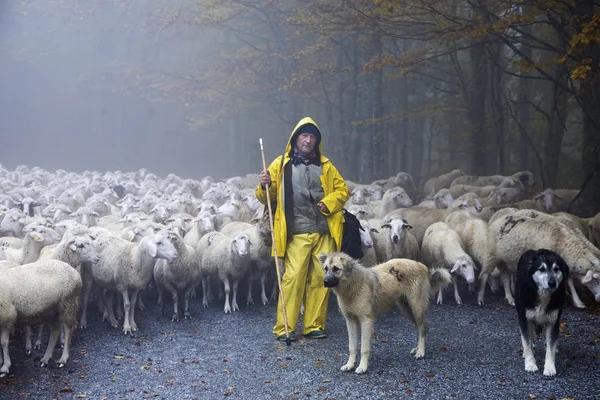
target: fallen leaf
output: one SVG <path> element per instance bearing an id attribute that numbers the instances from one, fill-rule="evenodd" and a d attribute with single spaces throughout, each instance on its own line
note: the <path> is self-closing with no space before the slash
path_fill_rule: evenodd
<path id="1" fill-rule="evenodd" d="M 566 326 L 567 326 L 567 323 L 565 322 L 561 322 L 560 325 L 561 327 Z"/>
<path id="2" fill-rule="evenodd" d="M 321 381 L 324 383 L 330 382 L 330 379 L 325 379 Z"/>
<path id="3" fill-rule="evenodd" d="M 435 375 L 435 373 L 433 372 L 429 372 L 427 375 L 427 377 L 434 377 Z"/>
<path id="4" fill-rule="evenodd" d="M 226 392 L 222 395 L 227 396 L 231 396 L 232 394 L 232 392 Z"/>
<path id="5" fill-rule="evenodd" d="M 537 396 L 532 394 L 529 394 L 529 398 L 533 399 L 537 398 Z"/>
<path id="6" fill-rule="evenodd" d="M 226 373 L 230 373 L 230 370 L 226 369 L 224 369 L 225 374 Z"/>
<path id="7" fill-rule="evenodd" d="M 410 380 L 402 379 L 404 380 L 400 380 L 400 383 L 408 383 L 409 381 Z"/>
<path id="8" fill-rule="evenodd" d="M 143 365 L 141 368 L 141 370 L 149 370 L 150 368 L 151 367 L 147 365 Z"/>
<path id="9" fill-rule="evenodd" d="M 122 359 L 125 357 L 121 355 L 118 355 L 113 357 L 116 359 Z"/>
<path id="10" fill-rule="evenodd" d="M 265 384 L 270 383 L 268 384 L 272 383 L 272 381 L 268 379 L 264 381 Z"/>
<path id="11" fill-rule="evenodd" d="M 79 394 L 81 395 L 77 395 L 76 398 L 85 398 L 88 396 L 85 394 Z"/>
<path id="12" fill-rule="evenodd" d="M 114 381 L 112 382 L 116 381 L 117 378 L 114 374 L 111 378 L 111 381 Z"/>
<path id="13" fill-rule="evenodd" d="M 324 392 L 328 389 L 325 387 L 318 387 L 316 391 L 319 392 Z"/>
<path id="14" fill-rule="evenodd" d="M 382 344 L 383 343 L 387 343 L 388 341 L 388 339 L 381 339 Z"/>
<path id="15" fill-rule="evenodd" d="M 447 350 L 448 349 L 444 347 L 440 347 L 440 352 L 443 352 Z"/>
<path id="16" fill-rule="evenodd" d="M 58 391 L 61 393 L 73 393 L 74 391 L 73 389 L 69 388 L 63 388 Z"/>
<path id="17" fill-rule="evenodd" d="M 323 363 L 321 362 L 316 362 L 315 365 L 319 367 L 322 367 L 323 365 Z"/>

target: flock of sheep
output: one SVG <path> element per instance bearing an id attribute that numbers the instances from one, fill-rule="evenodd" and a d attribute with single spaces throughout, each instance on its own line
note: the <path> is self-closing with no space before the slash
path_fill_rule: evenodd
<path id="1" fill-rule="evenodd" d="M 80 174 L 59 170 L 54 173 L 21 165 L 11 172 L 0 165 L 0 340 L 2 346 L 0 376 L 8 374 L 11 364 L 8 349 L 10 336 L 16 327 L 24 327 L 26 351 L 41 347 L 44 324 L 50 329 L 50 339 L 41 365 L 48 364 L 60 337 L 64 346 L 58 365 L 67 363 L 73 328 L 86 328 L 88 308 L 97 309 L 113 327 L 118 327 L 120 318 L 124 334 L 136 331 L 135 312 L 144 309 L 143 294 L 145 290 L 157 290 L 159 306 L 173 305 L 172 321 L 190 317 L 189 302 L 202 289 L 202 304 L 206 308 L 217 290 L 226 314 L 239 309 L 237 295 L 241 281 L 247 284 L 246 304 L 253 304 L 253 285 L 258 280 L 263 305 L 276 298 L 275 264 L 271 254 L 271 233 L 264 207 L 253 194 L 259 178 L 256 174 L 222 180 L 206 177 L 200 180 L 184 179 L 172 174 L 163 179 L 143 169 L 134 173 L 86 171 Z M 600 302 L 600 214 L 586 220 L 564 212 L 576 191 L 547 189 L 536 195 L 531 172 L 520 172 L 510 176 L 475 177 L 456 170 L 429 180 L 418 189 L 409 173 L 404 173 L 366 185 L 346 181 L 351 195 L 346 208 L 360 219 L 364 265 L 370 266 L 395 258 L 408 258 L 421 261 L 429 267 L 449 268 L 455 284 L 454 296 L 457 303 L 462 303 L 455 285 L 458 277 L 465 278 L 472 292 L 479 282 L 478 304 L 483 304 L 487 282 L 495 290 L 502 283 L 507 301 L 514 305 L 513 288 L 517 260 L 526 249 L 543 247 L 555 251 L 563 257 L 571 269 L 569 285 L 574 305 L 584 307 L 574 288 L 573 279 L 586 285 Z M 31 326 L 39 327 L 37 341 L 32 345 Z M 272 287 L 267 297 L 266 283 Z M 422 201 L 414 207 L 413 199 Z M 441 291 L 436 300 L 442 302 Z"/>

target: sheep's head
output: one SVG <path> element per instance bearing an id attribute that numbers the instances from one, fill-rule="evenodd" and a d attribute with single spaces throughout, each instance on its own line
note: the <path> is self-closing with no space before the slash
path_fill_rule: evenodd
<path id="1" fill-rule="evenodd" d="M 540 200 L 541 204 L 545 211 L 550 212 L 554 206 L 554 202 L 555 198 L 557 198 L 562 199 L 558 196 L 557 196 L 553 190 L 549 188 L 547 188 L 536 196 L 535 197 L 536 200 Z"/>
<path id="2" fill-rule="evenodd" d="M 249 248 L 252 244 L 249 236 L 245 233 L 239 233 L 234 235 L 231 242 L 231 251 L 241 257 L 247 257 L 249 254 Z"/>
<path id="3" fill-rule="evenodd" d="M 451 205 L 454 200 L 452 195 L 448 189 L 441 189 L 441 190 L 437 192 L 433 198 L 436 208 L 447 208 Z"/>
<path id="4" fill-rule="evenodd" d="M 34 241 L 44 246 L 51 245 L 57 243 L 61 240 L 61 235 L 53 229 L 43 226 L 38 225 L 31 228 L 27 235 Z"/>
<path id="5" fill-rule="evenodd" d="M 98 253 L 89 236 L 77 236 L 69 240 L 68 245 L 68 249 L 72 252 L 76 253 L 82 263 L 88 263 L 95 264 L 99 262 L 100 258 Z"/>
<path id="6" fill-rule="evenodd" d="M 215 227 L 214 223 L 215 219 L 215 215 L 207 212 L 200 212 L 193 221 L 197 226 L 198 231 L 202 233 L 210 232 L 215 230 Z"/>
<path id="7" fill-rule="evenodd" d="M 455 262 L 450 272 L 452 273 L 456 273 L 464 278 L 467 282 L 471 284 L 475 282 L 475 272 L 476 266 L 472 259 L 468 255 L 460 258 Z"/>
<path id="8" fill-rule="evenodd" d="M 359 205 L 363 205 L 367 202 L 369 195 L 369 193 L 366 188 L 362 187 L 357 187 L 351 192 L 351 196 L 353 204 Z"/>
<path id="9" fill-rule="evenodd" d="M 405 219 L 392 218 L 387 220 L 384 224 L 381 225 L 381 228 L 389 228 L 390 230 L 389 234 L 391 239 L 392 243 L 397 244 L 401 242 L 405 236 L 406 232 L 413 228 Z"/>
<path id="10" fill-rule="evenodd" d="M 164 235 L 159 234 L 155 234 L 155 235 L 145 238 L 142 241 L 146 240 L 146 242 L 150 256 L 154 258 L 160 258 L 165 259 L 170 262 L 174 260 L 178 255 L 177 251 L 175 247 L 168 238 Z"/>
<path id="11" fill-rule="evenodd" d="M 584 277 L 582 278 L 581 283 L 590 289 L 594 295 L 595 300 L 600 303 L 600 273 L 590 269 L 586 273 Z"/>
<path id="12" fill-rule="evenodd" d="M 410 198 L 404 189 L 400 187 L 394 187 L 396 188 L 389 189 L 391 195 L 394 200 L 394 203 L 399 207 L 403 208 L 407 207 L 411 207 L 413 204 L 412 200 Z"/>
<path id="13" fill-rule="evenodd" d="M 360 236 L 362 244 L 366 247 L 369 248 L 373 247 L 373 240 L 371 235 L 372 229 L 368 221 L 364 220 L 360 220 Z"/>
<path id="14" fill-rule="evenodd" d="M 480 213 L 483 208 L 480 201 L 475 193 L 468 193 L 461 196 L 452 203 L 452 206 L 461 209 L 466 210 L 474 214 Z"/>
<path id="15" fill-rule="evenodd" d="M 241 202 L 237 200 L 229 200 L 217 209 L 217 215 L 224 217 L 235 218 L 239 214 L 241 207 Z"/>

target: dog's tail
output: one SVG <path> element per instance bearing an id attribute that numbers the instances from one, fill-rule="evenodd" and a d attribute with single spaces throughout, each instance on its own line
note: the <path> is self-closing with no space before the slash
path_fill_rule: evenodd
<path id="1" fill-rule="evenodd" d="M 436 294 L 439 290 L 443 290 L 452 283 L 450 271 L 444 268 L 439 268 L 430 270 L 431 286 L 431 295 Z"/>

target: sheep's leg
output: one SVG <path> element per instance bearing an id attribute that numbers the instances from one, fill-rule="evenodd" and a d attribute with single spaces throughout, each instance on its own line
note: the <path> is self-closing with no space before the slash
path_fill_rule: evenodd
<path id="1" fill-rule="evenodd" d="M 196 287 L 193 287 L 191 290 L 190 294 L 190 298 L 193 299 L 195 299 L 197 295 L 196 294 Z"/>
<path id="2" fill-rule="evenodd" d="M 189 303 L 190 299 L 195 292 L 195 288 L 193 287 L 192 287 L 185 292 L 184 297 L 184 319 L 191 319 L 191 315 L 189 312 Z"/>
<path id="3" fill-rule="evenodd" d="M 443 298 L 442 290 L 440 287 L 438 290 L 437 300 L 437 304 L 439 305 L 442 304 Z"/>
<path id="4" fill-rule="evenodd" d="M 137 307 L 140 311 L 144 311 L 146 308 L 145 304 L 143 303 L 143 299 L 142 295 L 143 291 L 141 289 L 138 293 L 137 300 Z"/>
<path id="5" fill-rule="evenodd" d="M 239 282 L 239 280 L 234 280 L 233 285 L 233 289 L 232 306 L 232 310 L 235 311 L 239 311 L 239 309 L 237 301 L 237 294 Z"/>
<path id="6" fill-rule="evenodd" d="M 251 271 L 249 274 L 248 281 L 248 286 L 247 301 L 247 305 L 249 305 L 254 304 L 254 303 L 252 295 L 252 288 L 254 281 L 254 275 Z M 235 288 L 234 290 L 234 299 L 235 297 Z M 235 287 L 235 282 L 234 285 Z"/>
<path id="7" fill-rule="evenodd" d="M 224 285 L 225 295 L 225 301 L 224 312 L 227 313 L 231 313 L 231 307 L 229 301 L 229 295 L 231 290 L 230 287 L 229 279 L 225 278 L 224 282 L 223 280 Z"/>
<path id="8" fill-rule="evenodd" d="M 456 303 L 460 305 L 461 303 L 462 305 L 462 300 L 460 296 L 458 291 L 457 278 L 453 276 L 452 279 L 454 290 L 454 295 Z"/>
<path id="9" fill-rule="evenodd" d="M 111 325 L 113 328 L 117 328 L 120 325 L 114 315 L 113 303 L 114 297 L 114 292 L 110 291 L 111 292 L 107 291 L 104 297 L 105 310 L 107 313 L 108 320 Z"/>
<path id="10" fill-rule="evenodd" d="M 123 300 L 123 305 L 125 318 L 124 321 L 123 330 L 124 334 L 132 333 L 132 328 L 130 324 L 130 311 L 131 307 L 128 289 L 123 289 L 121 293 Z"/>
<path id="11" fill-rule="evenodd" d="M 116 316 L 117 320 L 120 320 L 124 318 L 124 316 L 123 312 L 124 306 L 122 303 L 122 298 L 118 296 L 116 296 L 117 303 L 116 306 Z"/>
<path id="12" fill-rule="evenodd" d="M 87 308 L 90 295 L 93 289 L 93 278 L 86 272 L 87 268 L 84 263 L 82 266 L 83 294 L 82 303 L 82 313 L 79 325 L 81 329 L 87 328 Z"/>
<path id="13" fill-rule="evenodd" d="M 32 353 L 32 347 L 31 336 L 32 332 L 30 326 L 26 326 L 24 327 L 25 339 L 25 346 L 26 354 L 29 355 Z"/>
<path id="14" fill-rule="evenodd" d="M 179 321 L 178 304 L 178 293 L 176 289 L 174 288 L 170 288 L 171 293 L 173 302 L 173 313 L 172 320 L 173 322 L 178 321 Z"/>
<path id="15" fill-rule="evenodd" d="M 38 336 L 36 341 L 34 345 L 34 349 L 41 349 L 43 334 L 44 324 L 40 324 L 39 327 Z"/>
<path id="16" fill-rule="evenodd" d="M 2 353 L 3 363 L 0 369 L 0 378 L 5 377 L 9 372 L 11 365 L 11 360 L 9 354 L 9 340 L 11 328 L 7 326 L 0 327 L 0 345 L 2 348 Z"/>
<path id="17" fill-rule="evenodd" d="M 261 300 L 264 306 L 265 305 L 269 303 L 269 301 L 266 295 L 265 285 L 267 277 L 267 273 L 266 271 L 262 271 L 261 274 L 260 283 L 261 281 Z"/>
<path id="18" fill-rule="evenodd" d="M 60 368 L 64 367 L 67 362 L 69 358 L 69 354 L 71 342 L 72 332 L 71 328 L 66 324 L 63 323 L 61 328 L 61 337 L 63 337 L 64 341 L 63 349 L 61 357 L 58 362 Z"/>
<path id="19" fill-rule="evenodd" d="M 131 304 L 129 320 L 130 320 L 130 325 L 133 332 L 137 331 L 138 329 L 134 319 L 135 315 L 135 311 L 138 297 L 139 290 L 133 290 L 131 298 Z"/>
<path id="20" fill-rule="evenodd" d="M 478 295 L 477 302 L 479 306 L 483 306 L 484 304 L 484 297 L 486 288 L 486 284 L 488 280 L 490 274 L 482 272 L 479 278 L 480 280 L 480 285 Z"/>
<path id="21" fill-rule="evenodd" d="M 203 276 L 202 281 L 202 288 L 203 294 L 202 303 L 204 308 L 207 308 L 208 306 L 208 298 L 207 294 L 208 288 L 208 281 L 207 283 L 208 278 L 204 278 Z"/>
<path id="22" fill-rule="evenodd" d="M 567 281 L 568 287 L 571 293 L 573 305 L 578 308 L 582 309 L 586 308 L 585 304 L 581 301 L 576 291 L 573 281 L 572 277 L 569 277 Z"/>
<path id="23" fill-rule="evenodd" d="M 60 332 L 60 325 L 54 323 L 51 327 L 51 331 L 49 340 L 47 348 L 45 354 L 41 360 L 41 367 L 47 366 L 52 356 L 54 350 L 59 338 Z"/>
<path id="24" fill-rule="evenodd" d="M 509 305 L 515 305 L 514 298 L 512 294 L 510 286 L 511 286 L 510 279 L 511 279 L 510 274 L 506 273 L 502 273 L 502 280 L 505 292 L 505 298 Z"/>

